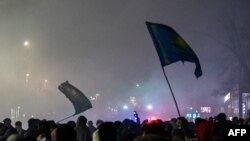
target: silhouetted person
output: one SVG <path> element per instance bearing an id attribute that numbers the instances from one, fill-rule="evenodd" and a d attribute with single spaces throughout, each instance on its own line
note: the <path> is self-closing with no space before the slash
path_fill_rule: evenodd
<path id="1" fill-rule="evenodd" d="M 226 114 L 224 113 L 219 113 L 215 118 L 216 121 L 214 125 L 213 135 L 215 140 L 218 141 L 224 141 L 224 134 L 226 130 L 226 128 L 225 130 L 226 126 L 230 125 L 230 122 L 228 121 L 227 120 Z"/>
<path id="2" fill-rule="evenodd" d="M 24 135 L 25 131 L 22 127 L 22 122 L 20 121 L 16 121 L 15 123 L 15 127 L 19 135 L 23 136 Z"/>
<path id="3" fill-rule="evenodd" d="M 98 128 L 94 127 L 94 126 L 92 121 L 88 121 L 87 125 L 88 123 L 89 132 L 90 130 L 90 134 L 92 137 L 93 132 Z"/>
<path id="4" fill-rule="evenodd" d="M 153 120 L 143 121 L 145 122 L 143 126 L 143 134 L 142 134 L 143 136 L 148 135 L 156 135 L 161 137 L 165 139 L 169 139 L 170 137 L 170 133 L 169 135 L 165 129 L 165 124 L 162 120 L 158 119 L 157 120 Z"/>
<path id="5" fill-rule="evenodd" d="M 122 137 L 123 125 L 121 121 L 115 121 L 114 124 L 116 129 L 117 135 L 117 141 L 123 140 L 122 139 Z"/>
<path id="6" fill-rule="evenodd" d="M 79 116 L 77 120 L 75 131 L 76 131 L 77 139 L 79 141 L 91 141 L 92 139 L 91 135 L 90 134 L 89 130 L 86 124 L 87 124 L 87 118 L 83 116 Z"/>
<path id="7" fill-rule="evenodd" d="M 177 119 L 177 124 L 178 128 L 182 130 L 186 139 L 193 138 L 194 136 L 194 135 L 188 127 L 188 122 L 186 118 L 184 117 L 180 117 L 178 118 Z"/>
<path id="8" fill-rule="evenodd" d="M 233 117 L 232 119 L 232 123 L 236 125 L 240 124 L 239 123 L 239 121 L 238 117 Z"/>
<path id="9" fill-rule="evenodd" d="M 195 122 L 196 126 L 196 135 L 197 141 L 212 141 L 213 131 L 213 121 L 206 121 L 205 119 L 197 118 Z"/>
<path id="10" fill-rule="evenodd" d="M 99 141 L 116 141 L 117 137 L 116 139 L 116 130 L 115 126 L 113 122 L 105 122 L 99 126 L 98 129 L 98 133 Z"/>
<path id="11" fill-rule="evenodd" d="M 54 120 L 50 120 L 48 121 L 47 121 L 49 125 L 50 132 L 52 132 L 55 128 L 56 130 L 57 126 Z"/>
<path id="12" fill-rule="evenodd" d="M 69 121 L 66 123 L 74 128 L 76 127 L 76 125 L 75 121 Z"/>
<path id="13" fill-rule="evenodd" d="M 32 118 L 28 120 L 28 128 L 25 134 L 24 135 L 25 140 L 28 141 L 35 141 L 38 133 L 38 129 L 37 120 Z"/>
<path id="14" fill-rule="evenodd" d="M 51 133 L 50 128 L 49 122 L 45 121 L 47 120 L 43 120 L 39 122 L 38 127 L 38 135 L 37 133 L 38 137 L 40 134 L 40 138 L 45 138 L 49 140 L 50 140 L 50 131 Z"/>
<path id="15" fill-rule="evenodd" d="M 10 126 L 11 128 L 11 120 L 9 118 L 5 118 L 3 121 L 3 124 L 1 128 L 0 129 L 0 136 L 3 136 L 8 129 Z"/>
<path id="16" fill-rule="evenodd" d="M 97 128 L 103 123 L 105 122 L 102 120 L 98 119 L 96 122 L 96 126 Z"/>
<path id="17" fill-rule="evenodd" d="M 17 130 L 11 125 L 11 120 L 8 118 L 4 119 L 3 122 L 4 126 L 1 128 L 0 133 L 1 138 L 0 139 L 5 140 L 12 134 L 17 134 Z"/>
<path id="18" fill-rule="evenodd" d="M 1 121 L 0 124 L 0 131 L 1 129 L 4 125 Z"/>
<path id="19" fill-rule="evenodd" d="M 55 131 L 55 137 L 56 135 L 55 141 L 76 141 L 76 133 L 75 131 L 70 125 L 66 124 L 61 124 L 63 125 L 59 125 Z M 53 141 L 53 137 L 52 136 L 52 141 Z"/>

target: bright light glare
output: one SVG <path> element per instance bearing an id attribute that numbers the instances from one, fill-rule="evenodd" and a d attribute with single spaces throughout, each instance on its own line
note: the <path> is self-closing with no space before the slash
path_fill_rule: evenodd
<path id="1" fill-rule="evenodd" d="M 126 105 L 124 105 L 123 108 L 123 109 L 127 110 L 125 109 L 128 109 L 128 106 Z"/>
<path id="2" fill-rule="evenodd" d="M 148 118 L 147 117 L 148 123 L 152 123 L 150 122 L 155 121 L 157 120 L 157 118 L 153 116 Z"/>
<path id="3" fill-rule="evenodd" d="M 25 41 L 24 44 L 24 46 L 29 46 L 29 42 L 27 41 Z"/>
<path id="4" fill-rule="evenodd" d="M 141 86 L 137 83 L 136 86 L 137 87 Z"/>
<path id="5" fill-rule="evenodd" d="M 152 109 L 152 105 L 147 105 L 147 109 L 150 110 Z"/>
<path id="6" fill-rule="evenodd" d="M 149 117 L 148 120 L 156 120 L 158 118 L 151 116 L 153 117 Z"/>

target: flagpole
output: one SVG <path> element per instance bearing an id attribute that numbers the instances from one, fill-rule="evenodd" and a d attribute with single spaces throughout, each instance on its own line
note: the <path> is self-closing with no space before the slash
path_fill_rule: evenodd
<path id="1" fill-rule="evenodd" d="M 69 118 L 73 117 L 73 116 L 76 114 L 72 115 L 60 120 L 56 123 L 58 123 Z"/>
<path id="2" fill-rule="evenodd" d="M 162 66 L 162 70 L 166 80 L 171 92 L 172 96 L 174 100 L 174 101 L 178 114 L 179 118 L 181 116 L 178 106 L 177 102 L 175 98 L 174 94 L 169 81 L 165 72 L 164 68 Z"/>

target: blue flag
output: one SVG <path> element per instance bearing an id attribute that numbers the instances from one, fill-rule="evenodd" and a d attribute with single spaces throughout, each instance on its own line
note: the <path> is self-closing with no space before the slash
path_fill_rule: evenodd
<path id="1" fill-rule="evenodd" d="M 75 114 L 73 115 L 76 115 L 89 109 L 92 108 L 92 105 L 88 98 L 78 89 L 72 85 L 67 81 L 65 82 L 64 82 L 58 86 L 58 88 L 70 101 L 73 105 L 75 110 Z"/>
<path id="2" fill-rule="evenodd" d="M 168 26 L 160 24 L 154 23 L 146 22 L 146 24 L 154 44 L 161 62 L 162 67 L 178 61 L 182 61 L 183 62 L 185 61 L 194 62 L 196 66 L 195 72 L 194 73 L 197 78 L 201 76 L 202 72 L 199 60 L 197 56 L 193 50 L 191 48 L 182 38 L 175 30 Z"/>

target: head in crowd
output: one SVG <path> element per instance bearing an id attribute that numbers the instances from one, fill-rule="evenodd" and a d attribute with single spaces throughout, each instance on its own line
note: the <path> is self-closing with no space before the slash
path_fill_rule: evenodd
<path id="1" fill-rule="evenodd" d="M 196 118 L 195 121 L 195 126 L 198 126 L 200 123 L 205 122 L 206 122 L 206 120 L 201 118 Z"/>
<path id="2" fill-rule="evenodd" d="M 98 133 L 99 141 L 116 141 L 116 130 L 115 126 L 113 122 L 105 122 L 101 124 L 98 128 Z"/>
<path id="3" fill-rule="evenodd" d="M 87 122 L 87 118 L 84 116 L 79 116 L 77 120 L 76 126 L 86 126 Z"/>
<path id="4" fill-rule="evenodd" d="M 66 123 L 74 128 L 76 127 L 76 125 L 75 121 L 69 121 Z"/>
<path id="5" fill-rule="evenodd" d="M 225 113 L 219 113 L 216 117 L 215 119 L 219 122 L 224 122 L 228 119 L 225 118 L 227 118 Z"/>
<path id="6" fill-rule="evenodd" d="M 22 122 L 20 121 L 16 121 L 15 124 L 16 127 L 22 127 Z"/>
<path id="7" fill-rule="evenodd" d="M 46 121 L 48 122 L 50 131 L 54 130 L 57 126 L 54 120 L 48 120 L 50 121 Z"/>
<path id="8" fill-rule="evenodd" d="M 93 120 L 92 122 L 91 120 L 87 122 L 88 127 L 92 127 L 93 125 Z"/>
<path id="9" fill-rule="evenodd" d="M 0 130 L 4 125 L 1 121 L 0 124 Z"/>
<path id="10" fill-rule="evenodd" d="M 28 120 L 28 127 L 31 128 L 36 128 L 37 126 L 37 121 L 34 119 L 32 118 Z"/>
<path id="11" fill-rule="evenodd" d="M 180 117 L 178 118 L 177 119 L 177 124 L 178 128 L 182 129 L 187 127 L 188 123 L 187 119 L 184 117 Z"/>
<path id="12" fill-rule="evenodd" d="M 11 119 L 7 118 L 6 117 L 3 121 L 3 124 L 6 126 L 11 126 Z"/>
<path id="13" fill-rule="evenodd" d="M 99 119 L 96 121 L 96 127 L 99 127 L 104 121 Z"/>
<path id="14" fill-rule="evenodd" d="M 50 134 L 51 130 L 50 132 L 50 127 L 49 123 L 45 120 L 41 120 L 38 125 L 38 134 L 42 135 L 42 139 L 44 136 L 44 138 L 48 138 L 49 139 L 50 138 Z"/>
<path id="15" fill-rule="evenodd" d="M 164 123 L 160 120 L 148 120 L 147 123 L 146 122 L 143 128 L 143 135 L 152 134 L 158 135 L 160 136 L 164 136 L 165 133 L 164 128 Z"/>
<path id="16" fill-rule="evenodd" d="M 76 141 L 76 133 L 75 131 L 70 125 L 66 124 L 62 124 L 58 126 L 56 130 L 55 137 L 56 135 L 56 141 Z"/>

